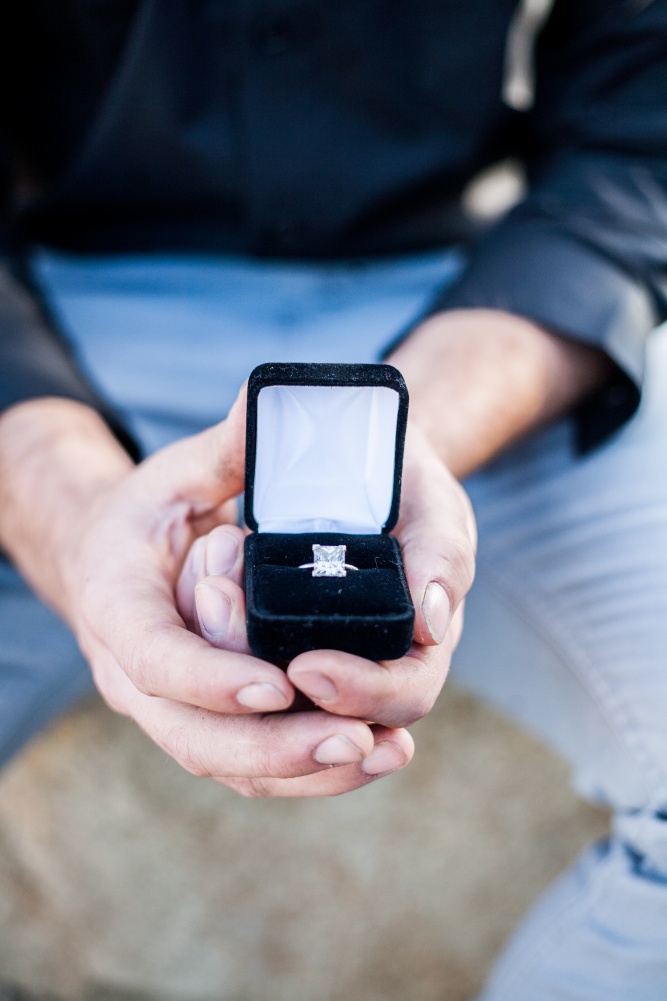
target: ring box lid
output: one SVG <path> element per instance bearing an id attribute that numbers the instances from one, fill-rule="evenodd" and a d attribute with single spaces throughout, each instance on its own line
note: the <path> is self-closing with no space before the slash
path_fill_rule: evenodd
<path id="1" fill-rule="evenodd" d="M 269 363 L 258 366 L 251 374 L 248 385 L 246 448 L 245 521 L 253 531 L 280 533 L 335 532 L 372 535 L 391 531 L 398 519 L 408 401 L 407 389 L 401 373 L 387 364 L 287 364 Z"/>

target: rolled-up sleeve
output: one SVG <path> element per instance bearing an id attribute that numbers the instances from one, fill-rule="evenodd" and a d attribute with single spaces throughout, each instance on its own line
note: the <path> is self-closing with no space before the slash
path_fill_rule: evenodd
<path id="1" fill-rule="evenodd" d="M 9 261 L 0 259 L 0 412 L 15 404 L 39 397 L 64 397 L 83 403 L 97 410 L 123 445 L 135 459 L 139 456 L 135 443 L 124 427 L 119 415 L 99 395 L 80 370 L 67 344 L 50 322 L 39 301 L 31 292 L 29 285 L 21 281 Z"/>
<path id="2" fill-rule="evenodd" d="M 0 413 L 13 405 L 38 397 L 61 397 L 81 402 L 97 410 L 124 447 L 135 459 L 139 458 L 138 447 L 113 407 L 105 401 L 78 366 L 75 358 L 47 312 L 22 265 L 22 256 L 15 250 L 7 221 L 10 184 L 7 155 L 4 144 L 0 142 Z"/>
<path id="3" fill-rule="evenodd" d="M 581 448 L 592 447 L 623 424 L 635 412 L 640 398 L 647 336 L 667 315 L 667 0 L 558 0 L 536 52 L 536 98 L 533 108 L 517 121 L 518 149 L 528 166 L 529 186 L 525 199 L 477 243 L 459 280 L 438 300 L 437 309 L 496 308 L 522 315 L 559 334 L 600 347 L 616 362 L 616 378 L 580 409 L 578 423 Z"/>

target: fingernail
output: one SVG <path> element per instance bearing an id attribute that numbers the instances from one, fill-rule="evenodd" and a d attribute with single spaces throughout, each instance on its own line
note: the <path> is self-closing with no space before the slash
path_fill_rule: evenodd
<path id="1" fill-rule="evenodd" d="M 450 622 L 450 605 L 447 593 L 438 582 L 430 582 L 426 588 L 422 604 L 422 609 L 429 633 L 436 644 L 440 644 L 444 639 Z"/>
<path id="2" fill-rule="evenodd" d="M 206 573 L 212 575 L 224 575 L 232 569 L 238 557 L 239 547 L 237 538 L 228 532 L 212 533 L 207 542 L 206 553 Z"/>
<path id="3" fill-rule="evenodd" d="M 330 679 L 317 672 L 303 672 L 291 679 L 298 687 L 302 692 L 315 701 L 329 701 L 336 697 L 337 693 L 336 687 Z"/>
<path id="4" fill-rule="evenodd" d="M 402 750 L 395 744 L 388 741 L 380 741 L 363 761 L 361 766 L 363 771 L 369 775 L 378 775 L 394 771 L 406 765 L 408 760 Z"/>
<path id="5" fill-rule="evenodd" d="M 336 765 L 348 764 L 361 761 L 364 753 L 348 738 L 342 735 L 334 735 L 325 739 L 315 750 L 313 756 L 315 761 L 321 764 Z"/>
<path id="6" fill-rule="evenodd" d="M 204 633 L 215 639 L 222 638 L 227 632 L 231 616 L 231 604 L 227 596 L 215 587 L 205 584 L 200 584 L 195 588 L 196 606 L 200 624 Z"/>
<path id="7" fill-rule="evenodd" d="M 241 705 L 259 711 L 273 711 L 287 708 L 290 700 L 276 687 L 269 683 L 258 683 L 248 684 L 238 692 L 236 698 Z"/>

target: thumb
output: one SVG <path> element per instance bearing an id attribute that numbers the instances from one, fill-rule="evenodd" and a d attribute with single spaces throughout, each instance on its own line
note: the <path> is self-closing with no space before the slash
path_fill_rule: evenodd
<path id="1" fill-rule="evenodd" d="M 463 489 L 428 445 L 416 432 L 409 436 L 406 456 L 401 518 L 397 531 L 402 548 L 404 565 L 415 608 L 415 640 L 422 645 L 442 644 L 454 615 L 471 585 L 474 577 L 476 533 L 471 505 Z M 456 629 L 460 630 L 460 615 Z"/>
<path id="2" fill-rule="evenodd" d="M 196 513 L 207 511 L 242 492 L 244 485 L 246 406 L 246 384 L 244 384 L 226 419 L 202 432 L 182 439 L 158 451 L 144 462 L 138 470 L 141 474 L 140 481 L 150 494 L 151 501 L 158 504 L 186 503 Z"/>

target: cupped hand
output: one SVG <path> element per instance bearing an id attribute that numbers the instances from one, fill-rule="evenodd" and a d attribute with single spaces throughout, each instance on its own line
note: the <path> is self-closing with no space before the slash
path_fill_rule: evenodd
<path id="1" fill-rule="evenodd" d="M 415 609 L 414 641 L 406 656 L 393 661 L 375 662 L 337 651 L 307 652 L 294 659 L 287 672 L 291 682 L 314 702 L 331 713 L 353 716 L 393 727 L 407 727 L 430 712 L 446 680 L 452 654 L 462 631 L 464 598 L 473 581 L 477 535 L 472 508 L 464 490 L 448 471 L 417 429 L 410 429 L 406 445 L 400 520 L 396 531 L 401 547 L 406 574 Z"/>
<path id="2" fill-rule="evenodd" d="M 446 679 L 452 652 L 462 631 L 463 599 L 473 580 L 476 533 L 471 506 L 460 484 L 451 476 L 417 429 L 410 431 L 406 449 L 400 521 L 397 530 L 416 614 L 413 646 L 403 658 L 394 661 L 376 662 L 334 650 L 312 651 L 294 658 L 286 674 L 291 683 L 328 714 L 373 722 L 392 731 L 391 741 L 385 734 L 382 739 L 383 753 L 388 761 L 393 751 L 390 742 L 408 726 L 430 711 Z M 215 646 L 249 655 L 245 630 L 245 604 L 241 583 L 242 561 L 242 532 L 231 526 L 221 526 L 195 543 L 179 577 L 178 593 L 180 608 L 189 625 Z"/>
<path id="3" fill-rule="evenodd" d="M 184 603 L 182 616 L 176 608 L 175 592 L 187 553 L 201 553 L 206 533 L 227 519 L 230 501 L 243 489 L 244 401 L 241 397 L 223 424 L 161 450 L 94 499 L 77 531 L 68 578 L 70 620 L 102 696 L 116 710 L 133 718 L 161 747 L 192 774 L 213 777 L 247 795 L 332 795 L 353 789 L 409 761 L 414 747 L 407 733 L 320 711 L 285 713 L 296 693 L 284 671 L 248 653 L 244 636 L 244 612 L 239 599 L 240 533 L 233 525 L 217 528 L 218 547 L 208 541 L 207 558 L 212 570 L 224 570 L 230 553 L 229 578 L 200 586 L 202 604 L 224 609 L 224 587 L 236 589 L 229 607 L 227 643 L 213 643 L 185 627 L 188 619 L 192 625 L 193 607 Z"/>

